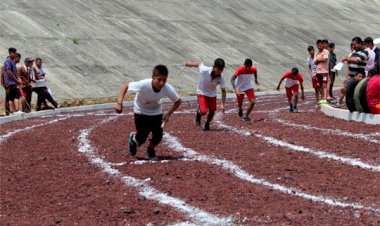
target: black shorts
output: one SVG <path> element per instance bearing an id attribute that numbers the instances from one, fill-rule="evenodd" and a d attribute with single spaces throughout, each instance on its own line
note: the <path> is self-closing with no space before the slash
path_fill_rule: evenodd
<path id="1" fill-rule="evenodd" d="M 163 134 L 163 130 L 161 127 L 163 116 L 162 114 L 152 116 L 140 114 L 135 113 L 134 115 L 136 130 L 136 137 L 135 137 L 138 144 L 141 145 L 145 142 L 150 132 L 152 132 L 152 139 L 150 139 L 150 142 L 154 145 L 156 145 L 160 143 L 162 139 Z"/>
<path id="2" fill-rule="evenodd" d="M 15 99 L 19 99 L 20 97 L 20 92 L 16 84 L 13 84 L 9 86 L 9 94 L 8 92 L 9 101 L 14 101 Z"/>

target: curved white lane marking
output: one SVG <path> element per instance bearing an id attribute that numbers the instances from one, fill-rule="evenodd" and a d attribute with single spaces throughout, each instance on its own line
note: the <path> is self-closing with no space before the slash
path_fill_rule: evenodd
<path id="1" fill-rule="evenodd" d="M 252 135 L 263 140 L 272 145 L 276 146 L 280 146 L 288 149 L 294 151 L 307 153 L 315 156 L 322 159 L 329 159 L 349 165 L 376 172 L 380 172 L 380 165 L 372 165 L 361 161 L 357 159 L 347 158 L 349 157 L 344 157 L 329 153 L 321 151 L 317 151 L 309 148 L 297 145 L 291 144 L 287 142 L 277 139 L 273 137 L 263 135 L 255 131 L 244 129 L 240 129 L 224 124 L 221 120 L 221 115 L 219 112 L 215 117 L 215 121 L 218 127 L 223 128 L 236 133 L 243 136 L 250 136 Z"/>
<path id="2" fill-rule="evenodd" d="M 219 166 L 233 174 L 235 176 L 243 180 L 251 183 L 265 186 L 277 191 L 288 194 L 293 196 L 297 196 L 302 198 L 316 202 L 324 203 L 332 206 L 345 207 L 350 207 L 355 209 L 359 209 L 370 210 L 376 212 L 380 212 L 380 208 L 376 207 L 368 207 L 363 205 L 359 203 L 349 203 L 325 196 L 320 196 L 308 194 L 299 190 L 294 188 L 272 183 L 264 179 L 260 179 L 256 178 L 248 173 L 232 162 L 228 160 L 224 160 L 213 157 L 206 156 L 201 154 L 190 148 L 185 147 L 179 142 L 177 138 L 165 132 L 164 137 L 164 141 L 170 148 L 183 154 L 185 157 L 193 159 L 213 165 Z"/>
<path id="3" fill-rule="evenodd" d="M 88 136 L 93 129 L 102 124 L 106 123 L 115 119 L 117 117 L 110 117 L 93 126 L 88 129 L 81 130 L 78 138 L 79 142 L 78 149 L 79 152 L 84 154 L 88 157 L 89 161 L 101 168 L 105 172 L 112 176 L 119 177 L 123 181 L 125 185 L 133 187 L 138 190 L 139 194 L 144 197 L 148 199 L 156 201 L 162 204 L 170 206 L 176 209 L 184 214 L 196 224 L 201 225 L 232 225 L 235 218 L 229 217 L 225 218 L 214 215 L 204 211 L 196 207 L 191 206 L 180 199 L 175 197 L 170 196 L 164 193 L 159 191 L 148 184 L 149 180 L 142 180 L 129 176 L 123 176 L 121 172 L 116 169 L 114 169 L 110 163 L 101 158 L 96 155 L 90 142 L 88 139 Z"/>

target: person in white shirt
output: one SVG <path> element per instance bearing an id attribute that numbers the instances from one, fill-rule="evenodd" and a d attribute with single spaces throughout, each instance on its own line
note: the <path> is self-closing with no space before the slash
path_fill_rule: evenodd
<path id="1" fill-rule="evenodd" d="M 137 93 L 134 99 L 134 115 L 136 132 L 131 132 L 129 138 L 129 151 L 132 156 L 135 156 L 137 152 L 137 147 L 142 145 L 146 140 L 149 134 L 152 133 L 152 138 L 147 149 L 147 153 L 149 160 L 157 161 L 158 159 L 155 152 L 155 147 L 161 142 L 163 135 L 163 126 L 168 122 L 171 115 L 181 104 L 181 100 L 174 88 L 169 84 L 167 83 L 168 73 L 169 73 L 167 67 L 163 65 L 156 65 L 153 70 L 151 79 L 146 79 L 135 82 L 126 83 L 121 86 L 118 97 L 118 101 L 115 109 L 117 113 L 121 113 L 123 109 L 123 99 L 127 91 L 129 90 Z M 162 109 L 162 100 L 160 99 L 167 97 L 174 103 L 171 109 L 163 115 Z"/>
<path id="2" fill-rule="evenodd" d="M 243 121 L 249 122 L 252 120 L 249 116 L 254 107 L 255 103 L 255 96 L 252 82 L 252 78 L 255 77 L 255 85 L 259 85 L 257 78 L 257 68 L 252 65 L 252 59 L 247 58 L 242 66 L 238 67 L 235 72 L 231 79 L 231 84 L 234 90 L 237 97 L 238 107 L 238 113 L 239 117 L 242 117 Z M 244 117 L 243 116 L 243 111 L 242 107 L 244 98 L 244 95 L 246 95 L 250 103 L 248 108 Z M 237 80 L 237 84 L 235 86 L 235 80 Z"/>
<path id="3" fill-rule="evenodd" d="M 191 61 L 186 62 L 184 66 L 191 67 L 198 67 L 199 71 L 199 80 L 197 89 L 198 97 L 199 108 L 196 113 L 195 123 L 197 127 L 201 125 L 201 116 L 208 114 L 207 119 L 202 130 L 206 131 L 210 130 L 210 123 L 214 116 L 217 106 L 216 102 L 217 96 L 216 88 L 219 84 L 222 94 L 222 103 L 220 107 L 224 114 L 225 109 L 226 91 L 226 83 L 223 75 L 222 75 L 225 65 L 224 59 L 218 58 L 214 62 L 213 68 L 206 66 L 202 63 Z"/>

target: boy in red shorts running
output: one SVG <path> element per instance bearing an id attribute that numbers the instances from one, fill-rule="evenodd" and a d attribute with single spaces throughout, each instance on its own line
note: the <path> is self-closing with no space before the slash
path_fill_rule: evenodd
<path id="1" fill-rule="evenodd" d="M 170 84 L 166 83 L 168 75 L 168 70 L 166 66 L 162 65 L 156 65 L 153 70 L 151 79 L 146 79 L 135 82 L 126 83 L 121 86 L 118 97 L 118 101 L 115 109 L 117 113 L 121 113 L 123 109 L 123 98 L 128 90 L 133 91 L 137 93 L 134 100 L 134 117 L 136 129 L 136 132 L 131 132 L 129 138 L 129 151 L 132 156 L 135 156 L 137 152 L 137 147 L 142 145 L 146 140 L 149 134 L 152 133 L 149 145 L 147 149 L 147 153 L 149 160 L 157 161 L 158 159 L 155 153 L 155 147 L 161 142 L 163 135 L 163 123 L 167 123 L 172 113 L 181 105 L 181 100 L 175 90 Z M 161 99 L 167 97 L 174 103 L 171 109 L 165 114 L 163 115 Z"/>
<path id="2" fill-rule="evenodd" d="M 254 107 L 255 103 L 255 98 L 253 86 L 252 81 L 252 76 L 256 77 L 255 78 L 255 85 L 259 85 L 257 78 L 257 71 L 256 67 L 252 66 L 252 59 L 246 59 L 243 66 L 240 66 L 235 72 L 231 79 L 231 83 L 237 97 L 238 107 L 238 115 L 244 119 L 242 120 L 248 122 L 252 120 L 249 116 Z M 250 103 L 250 105 L 247 110 L 245 116 L 243 117 L 243 111 L 242 107 L 244 98 L 244 95 L 246 95 Z M 237 78 L 237 85 L 235 85 L 235 81 Z"/>
<path id="3" fill-rule="evenodd" d="M 219 58 L 214 61 L 213 67 L 206 66 L 202 63 L 191 61 L 185 63 L 185 66 L 190 67 L 198 67 L 199 71 L 199 80 L 197 89 L 198 97 L 199 108 L 196 113 L 195 124 L 200 127 L 201 123 L 201 116 L 208 114 L 207 119 L 202 130 L 206 131 L 210 130 L 210 123 L 212 120 L 215 113 L 217 104 L 216 103 L 217 98 L 216 87 L 219 85 L 222 92 L 222 100 L 221 109 L 224 114 L 225 109 L 226 91 L 226 85 L 224 77 L 222 75 L 225 65 L 224 59 Z"/>
<path id="4" fill-rule="evenodd" d="M 302 95 L 301 99 L 304 100 L 304 95 L 303 78 L 301 72 L 300 74 L 297 68 L 292 68 L 292 70 L 286 72 L 282 77 L 277 87 L 277 90 L 280 90 L 280 86 L 283 80 L 286 79 L 285 82 L 286 94 L 288 99 L 289 107 L 289 111 L 292 112 L 298 112 L 297 106 L 299 85 L 298 85 L 299 83 L 301 87 Z M 292 102 L 292 96 L 294 96 L 294 105 Z"/>

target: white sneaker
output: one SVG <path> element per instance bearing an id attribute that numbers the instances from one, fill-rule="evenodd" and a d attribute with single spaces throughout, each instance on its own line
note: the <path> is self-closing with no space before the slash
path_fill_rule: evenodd
<path id="1" fill-rule="evenodd" d="M 15 115 L 21 115 L 25 113 L 20 110 L 13 113 Z"/>

